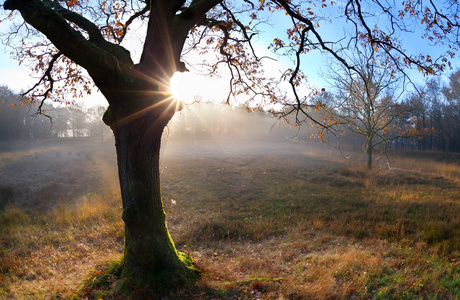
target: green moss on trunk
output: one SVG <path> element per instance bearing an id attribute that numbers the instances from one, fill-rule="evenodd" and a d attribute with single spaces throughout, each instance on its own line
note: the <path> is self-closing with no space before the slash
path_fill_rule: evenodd
<path id="1" fill-rule="evenodd" d="M 177 264 L 168 268 L 156 269 L 146 269 L 141 273 L 137 272 L 140 270 L 130 268 L 130 265 L 123 260 L 121 276 L 114 286 L 114 291 L 123 296 L 133 296 L 142 297 L 149 296 L 149 297 L 162 295 L 174 290 L 182 286 L 194 284 L 200 277 L 200 271 L 193 265 L 193 261 L 188 255 L 179 252 Z"/>
<path id="2" fill-rule="evenodd" d="M 194 268 L 190 257 L 178 252 L 167 229 L 160 188 L 159 160 L 160 154 L 161 135 L 170 117 L 160 113 L 156 115 L 154 111 L 146 111 L 146 113 L 136 115 L 136 119 L 131 119 L 127 122 L 115 122 L 112 126 L 115 136 L 123 209 L 122 217 L 125 224 L 125 248 L 120 280 L 117 284 L 117 289 L 123 294 L 131 295 L 132 291 L 144 291 L 148 294 L 170 291 L 178 286 L 195 281 L 199 276 L 199 272 Z M 161 117 L 167 119 L 161 121 Z"/>

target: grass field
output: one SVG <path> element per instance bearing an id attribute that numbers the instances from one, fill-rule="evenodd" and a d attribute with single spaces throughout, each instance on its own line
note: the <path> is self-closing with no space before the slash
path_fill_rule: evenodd
<path id="1" fill-rule="evenodd" d="M 202 277 L 196 286 L 180 288 L 167 297 L 174 299 L 460 299 L 460 154 L 398 152 L 390 154 L 392 170 L 388 169 L 386 161 L 377 157 L 374 171 L 365 171 L 365 159 L 356 154 L 352 160 L 346 160 L 337 152 L 325 146 L 314 148 L 306 144 L 286 142 L 236 145 L 224 141 L 177 143 L 167 141 L 164 146 L 161 170 L 163 196 L 169 229 L 178 249 L 191 255 L 202 272 Z M 82 299 L 120 299 L 111 293 L 109 285 L 114 280 L 105 269 L 120 260 L 123 248 L 123 228 L 114 152 L 112 141 L 94 143 L 88 140 L 69 140 L 62 144 L 57 141 L 23 145 L 20 152 L 14 152 L 6 144 L 0 152 L 0 299 L 68 299 L 75 295 Z"/>

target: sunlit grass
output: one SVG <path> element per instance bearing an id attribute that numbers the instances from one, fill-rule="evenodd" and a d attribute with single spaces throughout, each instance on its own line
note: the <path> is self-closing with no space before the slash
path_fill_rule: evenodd
<path id="1" fill-rule="evenodd" d="M 22 202 L 16 203 L 10 200 L 0 215 L 0 239 L 1 243 L 0 262 L 0 298 L 5 297 L 19 299 L 47 299 L 52 295 L 70 298 L 73 292 L 96 264 L 104 263 L 119 256 L 121 251 L 123 234 L 123 225 L 121 219 L 120 199 L 116 192 L 116 187 L 107 187 L 105 183 L 99 185 L 106 188 L 72 198 L 52 200 L 46 197 L 58 197 L 59 193 L 64 191 L 46 192 L 42 191 L 35 196 L 41 203 L 38 210 Z M 97 162 L 90 161 L 93 165 L 93 172 L 100 172 L 101 179 L 104 178 L 106 162 L 100 158 Z M 62 172 L 63 180 L 71 180 L 74 170 L 71 164 Z M 14 192 L 18 198 L 21 194 L 21 189 Z M 91 174 L 79 174 L 79 176 L 91 176 Z M 93 159 L 88 156 L 84 158 L 88 160 Z M 110 169 L 112 178 L 114 172 Z"/>
<path id="2" fill-rule="evenodd" d="M 202 278 L 195 288 L 180 289 L 169 295 L 170 299 L 226 299 L 230 298 L 269 299 L 370 299 L 458 299 L 460 292 L 460 191 L 459 187 L 460 167 L 454 155 L 441 160 L 434 154 L 409 155 L 396 153 L 392 155 L 392 170 L 381 168 L 370 172 L 354 162 L 345 160 L 331 153 L 327 156 L 322 155 L 325 151 L 303 151 L 299 145 L 289 145 L 288 150 L 253 153 L 240 157 L 235 155 L 197 154 L 165 154 L 161 168 L 163 198 L 167 215 L 168 227 L 179 250 L 190 254 L 203 272 Z M 34 299 L 69 298 L 86 281 L 83 297 L 118 299 L 106 285 L 102 290 L 91 284 L 109 278 L 103 266 L 119 260 L 122 253 L 123 233 L 119 192 L 113 153 L 107 157 L 107 151 L 96 151 L 91 159 L 92 171 L 100 181 L 91 192 L 81 194 L 72 199 L 54 200 L 48 210 L 35 210 L 9 203 L 0 215 L 0 298 Z"/>
<path id="3" fill-rule="evenodd" d="M 392 164 L 397 168 L 423 174 L 429 174 L 440 179 L 441 177 L 453 180 L 457 182 L 460 180 L 460 154 L 458 153 L 421 152 L 423 151 L 416 152 L 404 151 L 398 151 L 399 155 L 392 156 Z"/>
<path id="4" fill-rule="evenodd" d="M 348 298 L 356 297 L 365 299 L 374 297 L 402 299 L 427 298 L 457 299 L 459 292 L 460 219 L 458 178 L 438 175 L 429 169 L 426 173 L 421 166 L 422 156 L 406 160 L 404 166 L 394 170 L 380 169 L 369 172 L 353 163 L 333 156 L 332 160 L 319 156 L 285 155 L 261 154 L 242 158 L 202 159 L 190 160 L 190 164 L 201 168 L 192 168 L 173 161 L 165 162 L 163 195 L 168 199 L 175 199 L 175 206 L 166 200 L 170 224 L 177 244 L 191 250 L 198 263 L 206 266 L 209 272 L 202 284 L 216 288 L 226 286 L 229 294 L 236 292 L 232 283 L 253 278 L 286 278 L 274 292 L 265 291 L 264 298 L 281 297 L 305 299 Z M 238 292 L 252 296 L 257 290 L 240 288 Z M 179 172 L 181 180 L 173 181 Z M 442 164 L 438 170 L 446 170 Z"/>
<path id="5" fill-rule="evenodd" d="M 73 207 L 59 205 L 47 214 L 27 214 L 17 209 L 10 209 L 5 212 L 0 219 L 3 254 L 1 265 L 2 275 L 8 275 L 3 278 L 4 289 L 19 298 L 23 297 L 25 290 L 32 298 L 39 297 L 41 293 L 56 293 L 69 296 L 71 289 L 80 280 L 98 263 L 102 263 L 118 256 L 122 246 L 123 229 L 118 202 L 96 195 L 89 199 L 85 197 Z"/>

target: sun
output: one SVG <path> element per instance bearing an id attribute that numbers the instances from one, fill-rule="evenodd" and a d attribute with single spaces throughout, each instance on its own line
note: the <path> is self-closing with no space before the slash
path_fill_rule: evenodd
<path id="1" fill-rule="evenodd" d="M 174 96 L 176 98 L 183 101 L 187 104 L 189 104 L 193 102 L 193 96 L 190 95 L 194 93 L 193 92 L 194 85 L 190 82 L 194 80 L 188 76 L 188 75 L 184 73 L 176 72 L 171 79 L 171 84 L 170 86 L 171 92 Z"/>
<path id="2" fill-rule="evenodd" d="M 214 101 L 221 102 L 225 99 L 228 92 L 228 86 L 221 80 L 207 77 L 202 75 L 196 74 L 190 72 L 182 73 L 177 72 L 171 79 L 171 84 L 170 89 L 172 94 L 178 99 L 183 101 L 187 104 L 194 103 L 200 101 Z"/>

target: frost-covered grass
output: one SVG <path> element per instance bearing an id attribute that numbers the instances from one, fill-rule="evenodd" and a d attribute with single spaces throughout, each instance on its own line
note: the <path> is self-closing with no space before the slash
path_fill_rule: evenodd
<path id="1" fill-rule="evenodd" d="M 238 147 L 234 152 L 224 145 L 210 151 L 207 145 L 193 147 L 186 143 L 176 145 L 166 144 L 161 168 L 163 197 L 169 229 L 178 249 L 191 255 L 204 274 L 196 286 L 181 288 L 167 296 L 171 299 L 334 299 L 419 299 L 458 299 L 460 295 L 460 167 L 456 156 L 441 158 L 435 153 L 396 153 L 391 156 L 393 170 L 375 168 L 372 172 L 365 171 L 365 165 L 342 159 L 339 154 L 322 148 L 317 151 L 304 145 L 288 144 L 281 149 L 265 144 L 250 149 Z M 80 296 L 90 298 L 119 299 L 109 291 L 114 278 L 105 270 L 122 256 L 123 227 L 113 151 L 110 141 L 107 148 L 93 148 L 91 159 L 75 150 L 71 156 L 65 148 L 61 150 L 63 160 L 79 159 L 77 164 L 70 165 L 60 177 L 85 176 L 98 182 L 90 189 L 73 187 L 75 198 L 49 199 L 49 205 L 36 210 L 21 202 L 8 201 L 0 215 L 0 298 L 36 299 L 69 298 L 84 283 Z M 84 161 L 88 161 L 87 175 L 72 171 L 74 167 L 84 168 Z M 57 193 L 44 192 L 39 198 L 56 197 Z"/>

